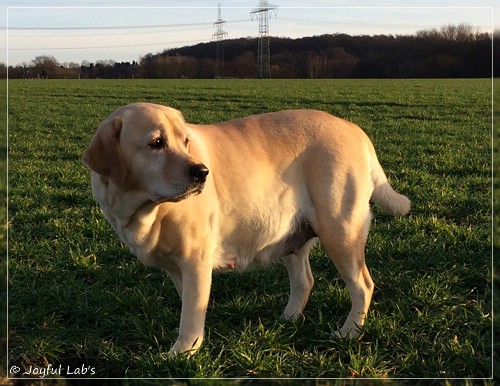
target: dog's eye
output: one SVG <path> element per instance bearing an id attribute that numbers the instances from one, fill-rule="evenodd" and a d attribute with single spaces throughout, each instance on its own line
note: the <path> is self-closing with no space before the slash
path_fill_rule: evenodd
<path id="1" fill-rule="evenodd" d="M 163 139 L 161 138 L 156 138 L 147 146 L 154 149 L 160 149 L 165 147 L 165 143 Z"/>
<path id="2" fill-rule="evenodd" d="M 184 142 L 185 147 L 188 147 L 190 142 L 190 139 L 188 138 L 186 138 Z"/>

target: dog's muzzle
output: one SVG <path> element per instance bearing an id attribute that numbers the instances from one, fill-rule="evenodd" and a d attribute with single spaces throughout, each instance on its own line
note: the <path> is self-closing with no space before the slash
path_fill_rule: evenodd
<path id="1" fill-rule="evenodd" d="M 188 187 L 184 190 L 176 194 L 169 196 L 165 196 L 161 194 L 152 194 L 151 198 L 156 204 L 160 204 L 166 202 L 178 202 L 187 198 L 191 196 L 200 194 L 203 190 L 207 177 L 209 173 L 209 169 L 203 164 L 194 164 L 188 168 L 188 173 L 191 180 Z"/>

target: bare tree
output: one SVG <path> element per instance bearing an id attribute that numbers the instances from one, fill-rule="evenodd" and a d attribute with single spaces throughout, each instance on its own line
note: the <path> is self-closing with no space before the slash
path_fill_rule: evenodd
<path id="1" fill-rule="evenodd" d="M 38 56 L 32 61 L 36 74 L 40 77 L 47 78 L 47 77 L 55 75 L 59 66 L 59 64 L 56 59 L 52 56 Z"/>
<path id="2" fill-rule="evenodd" d="M 467 41 L 472 40 L 473 35 L 472 27 L 465 24 L 461 24 L 456 26 L 454 25 L 448 25 L 441 27 L 441 34 L 446 40 L 455 41 Z"/>

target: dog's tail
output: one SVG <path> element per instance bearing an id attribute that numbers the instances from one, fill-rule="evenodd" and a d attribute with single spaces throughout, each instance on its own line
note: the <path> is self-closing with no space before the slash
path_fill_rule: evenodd
<path id="1" fill-rule="evenodd" d="M 374 152 L 373 151 L 371 159 L 371 176 L 374 187 L 371 197 L 371 200 L 379 206 L 385 212 L 394 216 L 404 216 L 410 211 L 411 201 L 404 195 L 397 193 L 391 186 Z"/>

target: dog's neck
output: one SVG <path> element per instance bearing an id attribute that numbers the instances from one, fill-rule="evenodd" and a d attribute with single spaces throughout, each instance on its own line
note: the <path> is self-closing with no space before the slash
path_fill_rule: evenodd
<path id="1" fill-rule="evenodd" d="M 142 234 L 141 229 L 151 229 L 153 223 L 156 219 L 156 213 L 159 206 L 152 201 L 150 196 L 146 191 L 131 190 L 125 190 L 109 181 L 109 179 L 93 173 L 92 178 L 92 185 L 93 193 L 100 205 L 103 214 L 119 236 L 122 242 L 125 243 L 136 256 L 141 255 L 142 244 L 147 243 L 148 234 Z M 135 228 L 135 232 L 125 232 L 126 228 Z M 133 240 L 130 237 L 133 233 L 135 236 Z"/>

